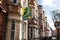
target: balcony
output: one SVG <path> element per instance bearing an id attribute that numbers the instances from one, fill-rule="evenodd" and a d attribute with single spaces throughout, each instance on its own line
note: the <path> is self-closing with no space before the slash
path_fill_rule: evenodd
<path id="1" fill-rule="evenodd" d="M 60 21 L 55 21 L 55 25 L 54 23 L 55 27 L 60 27 Z"/>
<path id="2" fill-rule="evenodd" d="M 60 21 L 60 19 L 56 19 L 55 21 Z"/>

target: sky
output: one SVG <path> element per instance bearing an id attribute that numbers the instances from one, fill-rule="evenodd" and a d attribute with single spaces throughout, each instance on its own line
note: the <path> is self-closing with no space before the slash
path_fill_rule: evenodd
<path id="1" fill-rule="evenodd" d="M 47 16 L 47 20 L 51 28 L 54 30 L 56 29 L 54 26 L 53 20 L 52 19 L 52 15 L 51 11 L 55 10 L 60 9 L 60 0 L 38 0 L 38 4 L 43 6 L 43 10 L 45 11 L 45 15 Z"/>

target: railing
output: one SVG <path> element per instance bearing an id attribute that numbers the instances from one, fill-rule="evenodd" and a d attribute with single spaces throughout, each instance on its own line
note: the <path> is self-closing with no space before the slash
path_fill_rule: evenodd
<path id="1" fill-rule="evenodd" d="M 31 39 L 27 39 L 30 40 L 40 40 L 40 38 L 29 38 Z"/>

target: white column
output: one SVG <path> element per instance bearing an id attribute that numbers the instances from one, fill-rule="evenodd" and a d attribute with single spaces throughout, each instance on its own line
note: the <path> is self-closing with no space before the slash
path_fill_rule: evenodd
<path id="1" fill-rule="evenodd" d="M 23 39 L 22 38 L 22 22 L 21 22 L 20 23 L 19 34 L 19 40 Z M 21 20 L 22 21 L 22 17 L 20 17 Z"/>
<path id="2" fill-rule="evenodd" d="M 20 20 L 21 21 L 20 24 L 19 36 L 19 40 L 23 39 L 22 38 L 22 8 L 19 9 L 21 9 L 20 12 L 21 13 Z M 25 0 L 21 0 L 21 5 L 23 8 L 23 1 Z"/>
<path id="3" fill-rule="evenodd" d="M 28 7 L 28 0 L 26 0 L 26 7 Z"/>
<path id="4" fill-rule="evenodd" d="M 26 35 L 25 33 L 26 40 L 28 40 L 28 20 L 25 20 L 26 24 Z"/>
<path id="5" fill-rule="evenodd" d="M 20 22 L 20 27 L 19 36 L 19 40 L 23 39 L 22 38 L 22 26 L 23 22 Z M 20 11 L 21 13 L 21 15 L 20 20 L 23 21 L 22 18 L 22 7 Z M 23 3 L 25 0 L 21 0 L 21 5 L 23 8 L 23 4 Z M 26 5 L 27 6 L 24 6 L 25 7 L 29 6 L 28 5 L 28 0 L 26 0 Z M 27 32 L 28 28 L 26 29 L 27 33 L 26 31 L 26 36 L 28 33 L 27 34 L 28 30 Z M 27 26 L 25 26 L 28 27 L 28 22 L 26 21 L 27 22 Z M 26 37 L 27 40 L 27 36 Z"/>

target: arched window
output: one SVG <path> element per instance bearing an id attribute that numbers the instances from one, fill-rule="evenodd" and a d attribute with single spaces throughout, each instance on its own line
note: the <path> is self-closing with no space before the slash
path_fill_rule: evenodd
<path id="1" fill-rule="evenodd" d="M 17 2 L 17 0 L 13 0 L 13 3 L 16 4 Z"/>

